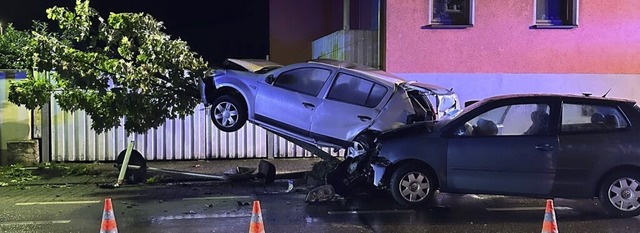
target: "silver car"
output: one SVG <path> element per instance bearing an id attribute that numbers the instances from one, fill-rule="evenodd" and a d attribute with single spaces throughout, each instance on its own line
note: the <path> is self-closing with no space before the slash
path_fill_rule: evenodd
<path id="1" fill-rule="evenodd" d="M 374 138 L 381 132 L 415 122 L 436 120 L 460 109 L 457 96 L 452 90 L 424 83 L 408 82 L 390 73 L 364 66 L 332 60 L 316 60 L 284 66 L 269 61 L 228 59 L 221 69 L 214 70 L 212 74 L 201 81 L 201 96 L 204 103 L 211 105 L 212 122 L 222 131 L 232 132 L 241 128 L 247 120 L 268 130 L 315 145 L 337 148 L 348 148 L 348 156 L 358 156 L 368 150 Z"/>

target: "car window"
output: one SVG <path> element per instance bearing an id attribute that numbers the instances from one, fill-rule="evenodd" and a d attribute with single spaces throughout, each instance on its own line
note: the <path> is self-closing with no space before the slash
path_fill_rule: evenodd
<path id="1" fill-rule="evenodd" d="M 460 136 L 498 136 L 521 135 L 547 135 L 549 127 L 549 105 L 545 104 L 518 104 L 499 107 L 485 112 L 470 120 L 458 128 L 456 134 Z"/>
<path id="2" fill-rule="evenodd" d="M 325 69 L 315 68 L 302 68 L 284 72 L 279 75 L 274 84 L 275 86 L 283 88 L 308 95 L 317 96 L 330 75 L 331 71 Z"/>
<path id="3" fill-rule="evenodd" d="M 340 73 L 337 78 L 328 94 L 327 99 L 369 107 L 376 107 L 387 93 L 387 88 L 381 85 L 375 83 L 352 75 Z"/>
<path id="4" fill-rule="evenodd" d="M 371 92 L 365 104 L 365 106 L 369 107 L 373 107 L 377 106 L 384 97 L 386 95 L 387 89 L 387 88 L 381 85 L 375 84 L 373 87 Z"/>
<path id="5" fill-rule="evenodd" d="M 627 128 L 629 124 L 624 116 L 617 107 L 611 106 L 596 105 L 574 104 L 564 103 L 562 106 L 562 119 L 561 132 L 569 133 L 576 132 L 603 131 L 608 131 L 618 129 Z"/>

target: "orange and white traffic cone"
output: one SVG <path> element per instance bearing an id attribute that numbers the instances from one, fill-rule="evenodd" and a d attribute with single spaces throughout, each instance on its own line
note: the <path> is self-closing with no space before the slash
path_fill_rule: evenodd
<path id="1" fill-rule="evenodd" d="M 260 206 L 260 202 L 256 199 L 253 203 L 252 217 L 251 218 L 249 233 L 265 233 L 265 231 L 263 223 L 261 210 Z"/>
<path id="2" fill-rule="evenodd" d="M 556 220 L 554 207 L 553 204 L 553 200 L 549 199 L 548 199 L 546 203 L 546 206 L 544 218 L 543 225 L 541 233 L 558 233 L 558 229 Z"/>
<path id="3" fill-rule="evenodd" d="M 101 224 L 100 233 L 118 233 L 115 217 L 113 210 L 111 199 L 112 198 L 106 198 L 105 201 L 103 215 Z"/>

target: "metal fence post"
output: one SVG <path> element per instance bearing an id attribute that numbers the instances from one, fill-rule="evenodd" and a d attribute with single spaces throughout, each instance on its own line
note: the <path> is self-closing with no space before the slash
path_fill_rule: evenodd
<path id="1" fill-rule="evenodd" d="M 275 149 L 276 146 L 275 141 L 275 136 L 272 132 L 267 130 L 266 138 L 267 140 L 267 144 L 266 142 L 267 148 L 267 158 L 270 159 L 274 159 Z"/>

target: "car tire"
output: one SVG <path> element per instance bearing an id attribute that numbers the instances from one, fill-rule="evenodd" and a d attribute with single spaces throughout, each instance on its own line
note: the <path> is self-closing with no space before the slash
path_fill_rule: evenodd
<path id="1" fill-rule="evenodd" d="M 132 150 L 129 160 L 128 165 L 133 165 L 140 166 L 140 169 L 132 168 L 127 168 L 125 172 L 125 181 L 130 184 L 142 183 L 146 181 L 146 172 L 147 170 L 146 161 L 142 155 L 136 150 Z M 122 166 L 126 152 L 126 150 L 122 150 L 124 151 L 120 152 L 116 160 L 116 164 L 120 167 Z"/>
<path id="2" fill-rule="evenodd" d="M 617 172 L 606 177 L 600 185 L 599 194 L 599 202 L 607 214 L 613 217 L 623 218 L 632 217 L 640 215 L 640 173 L 626 171 L 628 172 Z"/>
<path id="3" fill-rule="evenodd" d="M 233 132 L 238 130 L 243 127 L 246 122 L 248 115 L 247 111 L 246 106 L 243 101 L 239 98 L 235 96 L 227 95 L 222 95 L 214 100 L 212 103 L 211 114 L 211 119 L 215 126 L 220 130 L 226 132 Z"/>
<path id="4" fill-rule="evenodd" d="M 349 147 L 347 147 L 346 153 L 346 157 L 349 158 L 354 158 L 362 155 L 365 154 L 370 150 L 372 145 L 373 145 L 373 141 L 372 137 L 367 134 L 361 134 L 356 137 L 353 141 L 352 145 Z"/>
<path id="5" fill-rule="evenodd" d="M 422 206 L 429 202 L 435 193 L 436 185 L 435 176 L 425 168 L 414 164 L 407 164 L 395 170 L 391 177 L 390 188 L 392 195 L 397 202 L 408 207 L 417 207 Z"/>

